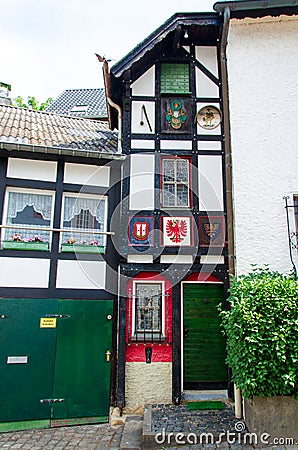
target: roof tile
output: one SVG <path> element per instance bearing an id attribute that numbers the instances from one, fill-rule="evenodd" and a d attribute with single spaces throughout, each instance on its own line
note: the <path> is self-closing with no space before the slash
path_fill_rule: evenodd
<path id="1" fill-rule="evenodd" d="M 0 142 L 14 142 L 53 147 L 71 148 L 98 152 L 103 153 L 118 153 L 117 144 L 117 133 L 109 130 L 107 122 L 71 117 L 30 110 L 3 105 L 0 105 Z"/>

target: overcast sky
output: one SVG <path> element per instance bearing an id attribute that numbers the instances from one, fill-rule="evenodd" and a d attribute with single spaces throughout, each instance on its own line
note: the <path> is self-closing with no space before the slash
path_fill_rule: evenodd
<path id="1" fill-rule="evenodd" d="M 28 95 L 34 95 L 40 102 L 49 97 L 57 97 L 63 90 L 73 88 L 90 88 L 103 87 L 101 67 L 94 55 L 95 52 L 112 59 L 112 64 L 124 57 L 127 53 L 176 12 L 198 12 L 213 11 L 214 0 L 159 0 L 143 1 L 129 0 L 123 1 L 115 0 L 0 0 L 1 21 L 0 32 L 0 81 L 12 84 L 12 98 L 21 95 L 26 99 Z"/>

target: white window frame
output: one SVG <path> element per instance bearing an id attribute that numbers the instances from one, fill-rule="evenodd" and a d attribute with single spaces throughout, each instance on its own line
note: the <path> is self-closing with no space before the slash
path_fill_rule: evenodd
<path id="1" fill-rule="evenodd" d="M 190 188 L 191 190 L 190 181 L 191 177 L 190 176 L 190 162 L 189 158 L 183 157 L 163 157 L 161 160 L 161 204 L 163 208 L 181 209 L 190 207 Z M 188 173 L 188 178 L 187 182 L 177 182 L 177 162 L 181 160 L 187 161 Z M 164 165 L 164 161 L 174 161 L 175 167 L 174 166 L 175 174 L 175 180 L 171 182 L 167 181 L 164 181 L 164 173 L 163 169 Z M 164 185 L 174 185 L 175 191 L 174 197 L 176 204 L 168 206 L 164 204 Z M 187 204 L 183 205 L 177 205 L 177 186 L 182 185 L 187 187 L 188 195 L 188 199 Z"/>
<path id="2" fill-rule="evenodd" d="M 139 279 L 135 279 L 133 282 L 133 286 L 132 293 L 133 291 L 132 300 L 132 322 L 131 331 L 132 337 L 137 337 L 135 336 L 140 335 L 140 340 L 142 339 L 143 331 L 136 331 L 136 324 L 137 320 L 136 315 L 136 289 L 137 285 L 141 284 L 148 285 L 152 284 L 153 285 L 157 285 L 155 284 L 161 285 L 161 331 L 148 330 L 144 332 L 148 334 L 148 341 L 152 334 L 157 341 L 160 335 L 163 340 L 165 338 L 166 334 L 165 299 L 165 282 L 161 280 L 153 280 Z"/>
<path id="3" fill-rule="evenodd" d="M 98 201 L 105 201 L 104 212 L 104 220 L 103 227 L 100 231 L 105 232 L 107 231 L 107 222 L 108 204 L 108 200 L 107 196 L 92 194 L 74 193 L 64 192 L 63 195 L 62 201 L 61 216 L 60 221 L 61 219 L 61 229 L 69 229 L 64 226 L 64 219 L 65 199 L 66 197 L 79 198 L 95 199 Z M 73 232 L 75 234 L 77 230 L 83 230 L 83 228 L 74 228 L 70 227 L 69 230 Z M 106 240 L 107 236 L 103 234 L 103 243 L 103 247 L 106 248 Z M 60 248 L 63 241 L 63 231 L 60 235 Z M 90 239 L 96 239 L 96 236 L 102 236 L 102 235 L 94 235 L 90 234 Z M 92 229 L 87 228 L 85 229 L 92 232 Z M 99 230 L 93 229 L 95 231 L 99 231 Z"/>
<path id="4" fill-rule="evenodd" d="M 54 213 L 55 201 L 55 192 L 50 190 L 34 189 L 23 188 L 15 187 L 7 187 L 5 193 L 3 212 L 3 222 L 2 220 L 3 225 L 7 225 L 7 217 L 9 201 L 9 193 L 15 192 L 23 194 L 48 195 L 52 197 L 51 216 L 50 225 L 46 228 L 52 228 L 53 226 Z M 49 235 L 49 249 L 51 246 L 52 237 L 52 233 L 50 230 Z M 5 230 L 10 230 L 3 228 L 1 234 L 1 239 L 2 241 L 5 235 Z M 38 234 L 39 227 L 35 230 L 32 230 L 34 234 Z M 22 231 L 20 228 L 20 235 L 22 235 Z M 15 229 L 19 228 L 16 224 Z M 39 228 L 42 230 L 42 227 Z"/>

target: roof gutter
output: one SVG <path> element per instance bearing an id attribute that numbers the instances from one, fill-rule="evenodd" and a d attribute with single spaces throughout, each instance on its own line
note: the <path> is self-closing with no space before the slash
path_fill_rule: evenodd
<path id="1" fill-rule="evenodd" d="M 118 116 L 118 151 L 122 153 L 122 112 L 121 107 L 112 100 L 111 95 L 111 80 L 109 67 L 108 62 L 105 57 L 101 57 L 100 55 L 96 54 L 98 61 L 103 63 L 103 74 L 105 87 L 106 99 L 109 106 L 108 111 L 108 118 L 111 131 L 113 128 L 111 112 L 109 107 L 116 109 Z"/>
<path id="2" fill-rule="evenodd" d="M 264 14 L 267 14 L 266 10 L 278 9 L 291 8 L 298 6 L 298 0 L 239 0 L 237 1 L 218 1 L 213 5 L 213 9 L 217 12 L 223 13 L 227 7 L 229 8 L 231 13 L 236 12 L 243 12 L 244 14 L 249 16 L 249 11 L 256 10 L 263 10 Z"/>
<path id="3" fill-rule="evenodd" d="M 30 144 L 7 142 L 2 141 L 0 144 L 0 150 L 13 151 L 25 151 L 35 153 L 49 154 L 78 157 L 91 158 L 105 159 L 110 160 L 124 160 L 126 156 L 119 154 L 104 153 L 96 151 L 88 151 L 79 149 L 75 149 L 64 147 L 52 147 Z"/>
<path id="4" fill-rule="evenodd" d="M 223 23 L 220 50 L 220 59 L 222 83 L 223 116 L 225 147 L 225 163 L 226 185 L 226 197 L 227 219 L 228 252 L 228 267 L 230 276 L 235 276 L 235 249 L 234 226 L 233 188 L 232 169 L 231 136 L 230 130 L 229 109 L 228 73 L 227 66 L 227 59 L 226 50 L 228 42 L 228 37 L 230 18 L 230 7 L 225 7 L 223 14 Z M 234 384 L 235 408 L 235 415 L 237 419 L 241 419 L 243 414 L 242 409 L 241 391 Z"/>

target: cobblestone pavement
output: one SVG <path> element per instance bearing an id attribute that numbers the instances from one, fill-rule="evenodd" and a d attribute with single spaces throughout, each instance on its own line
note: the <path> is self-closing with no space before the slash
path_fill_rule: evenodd
<path id="1" fill-rule="evenodd" d="M 52 450 L 50 449 L 70 450 L 74 449 L 87 450 L 100 449 L 98 450 L 116 449 L 120 449 L 120 445 L 123 428 L 122 426 L 111 427 L 107 424 L 98 424 L 94 425 L 75 426 L 47 429 L 30 430 L 4 433 L 0 433 L 0 448 L 3 449 Z"/>
<path id="2" fill-rule="evenodd" d="M 152 405 L 152 414 L 151 418 L 152 422 L 152 432 L 162 432 L 164 429 L 166 433 L 171 432 L 180 432 L 200 434 L 201 433 L 212 433 L 217 435 L 221 433 L 229 431 L 233 432 L 239 421 L 235 418 L 233 408 L 227 405 L 224 410 L 189 410 L 185 404 L 177 406 L 173 405 Z M 241 422 L 240 427 L 238 431 L 244 431 L 243 422 Z"/>
<path id="3" fill-rule="evenodd" d="M 259 450 L 263 449 L 272 450 L 298 450 L 298 445 L 283 445 L 286 443 L 281 439 L 282 442 L 268 445 L 260 444 L 256 441 L 254 446 L 249 443 L 248 431 L 245 426 L 244 422 L 235 418 L 233 407 L 227 403 L 224 410 L 188 410 L 187 405 L 183 404 L 178 406 L 172 405 L 152 405 L 151 424 L 151 430 L 155 433 L 164 433 L 166 439 L 162 445 L 163 434 L 158 435 L 160 444 L 157 448 L 165 450 L 171 449 L 192 450 Z M 186 441 L 184 445 L 175 445 L 175 440 L 172 435 L 170 446 L 168 442 L 170 433 L 184 433 L 180 438 L 180 444 L 182 440 Z M 207 440 L 206 433 L 211 433 L 214 440 L 214 444 Z M 215 443 L 219 439 L 220 433 L 223 433 L 221 442 Z M 201 444 L 200 437 L 202 438 Z"/>

